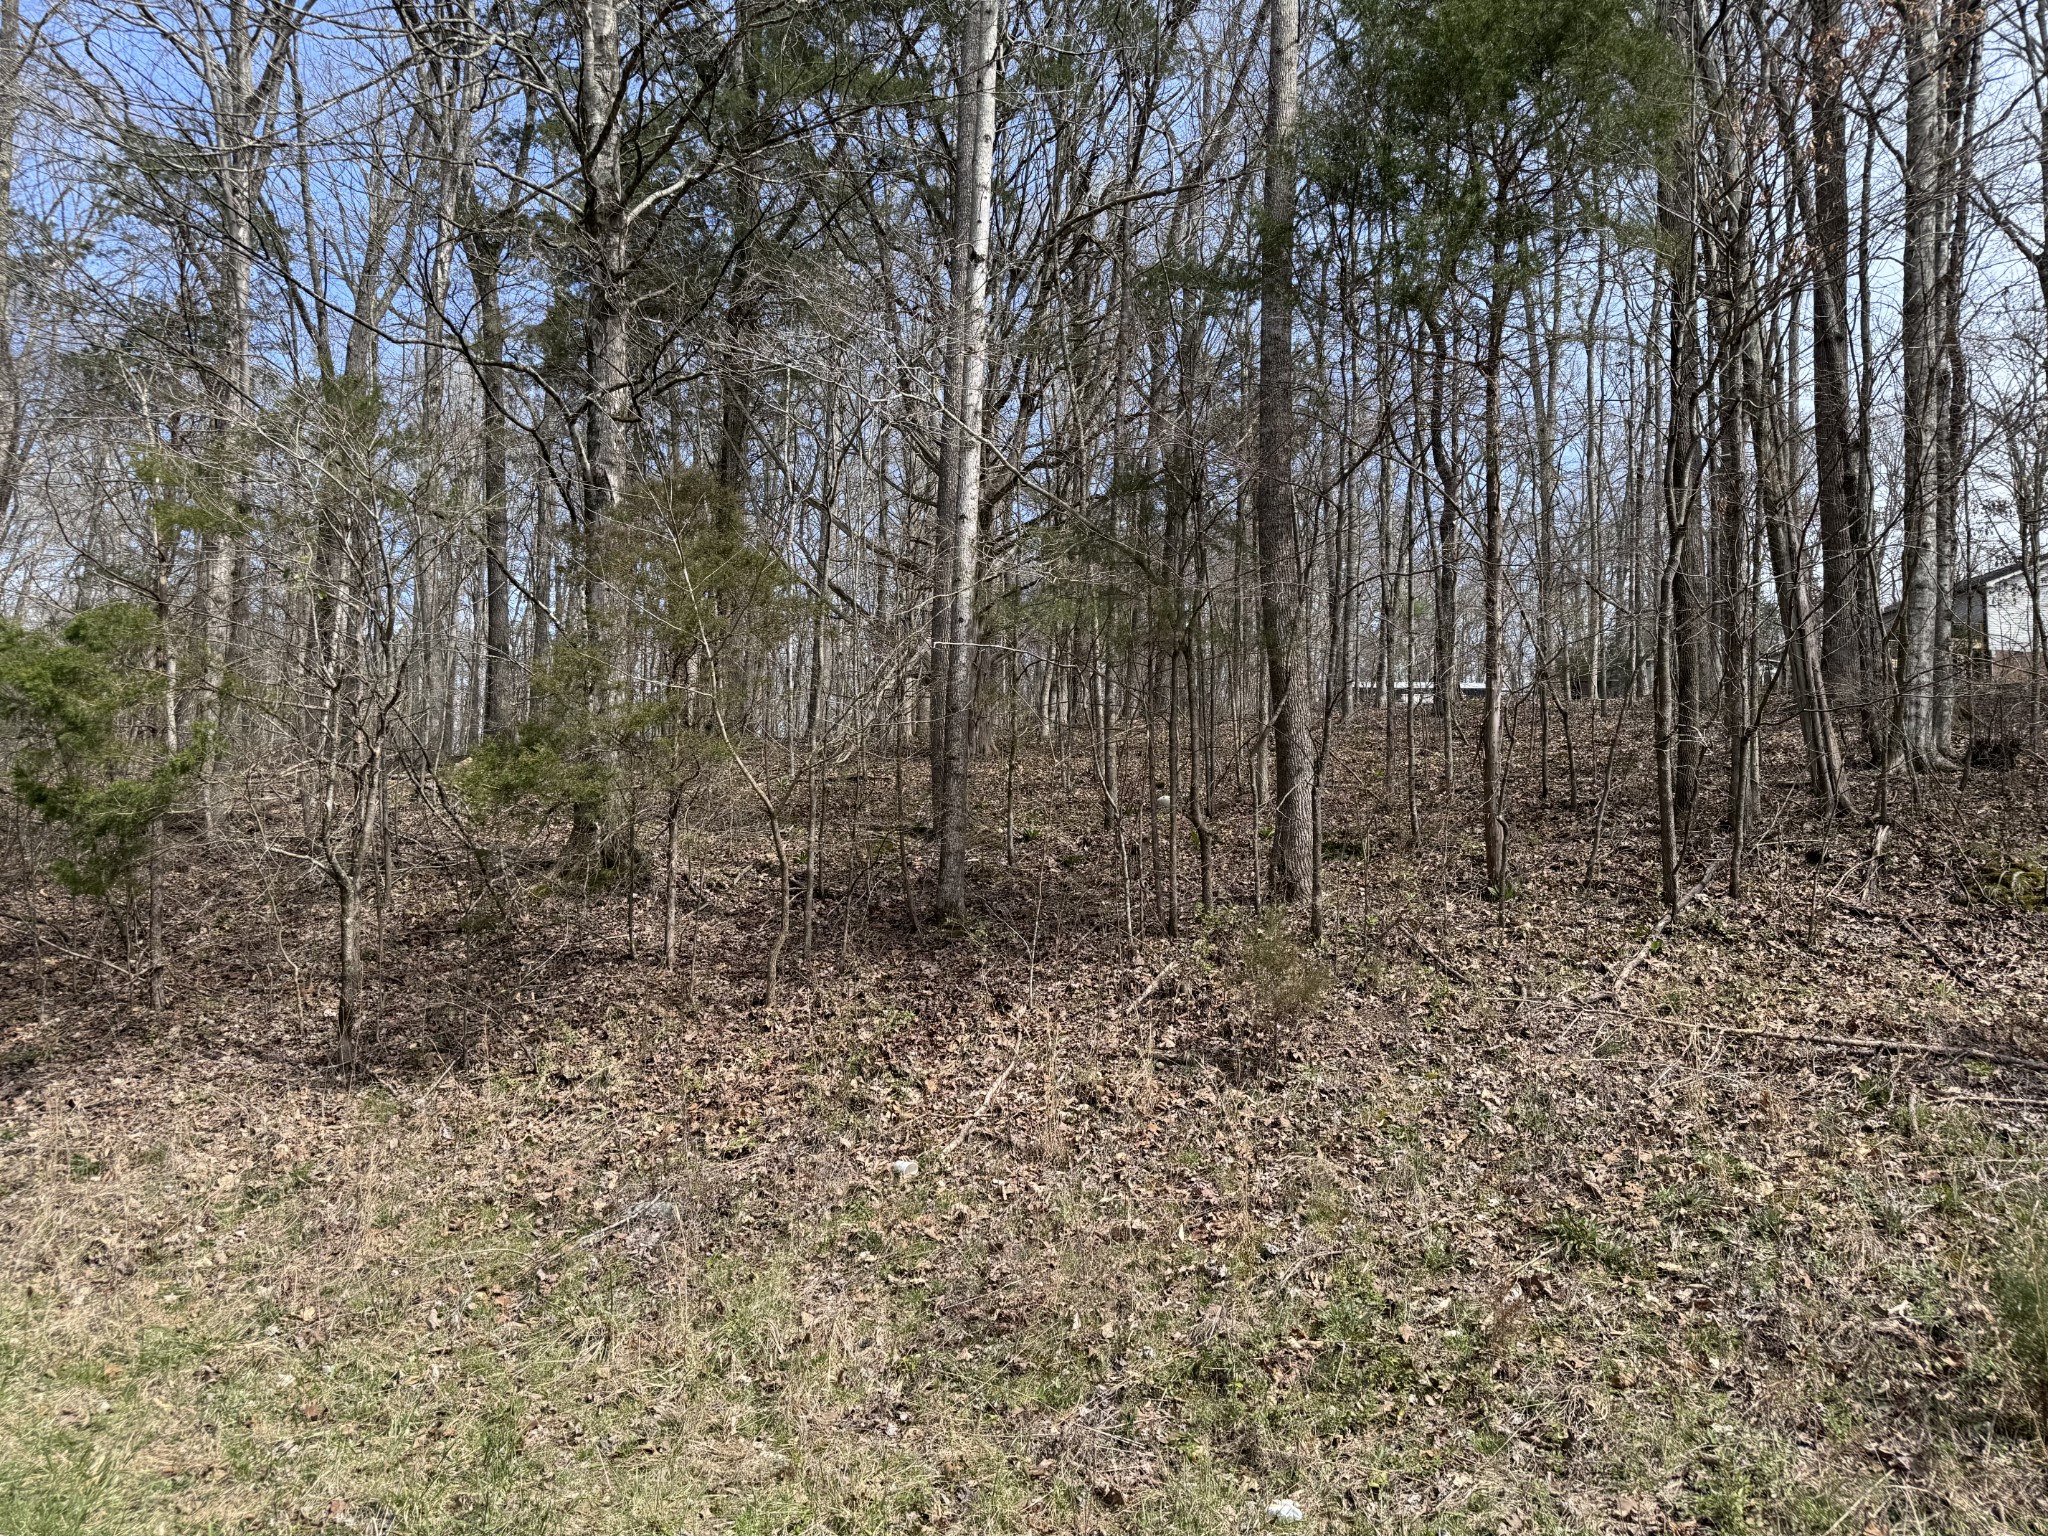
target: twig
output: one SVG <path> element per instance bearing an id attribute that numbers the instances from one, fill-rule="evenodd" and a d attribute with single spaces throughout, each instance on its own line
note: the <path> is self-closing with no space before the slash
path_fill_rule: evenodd
<path id="1" fill-rule="evenodd" d="M 949 1157 L 964 1141 L 968 1133 L 989 1109 L 995 1096 L 1021 1058 L 1022 1040 L 1020 1031 L 1018 1048 L 1004 1068 L 990 1084 L 979 1105 L 962 1123 L 955 1135 L 937 1155 L 941 1158 Z"/>
<path id="2" fill-rule="evenodd" d="M 1411 942 L 1422 954 L 1454 980 L 1463 985 L 1470 986 L 1475 984 L 1471 975 L 1441 954 L 1424 938 L 1411 927 L 1406 927 Z"/>
<path id="3" fill-rule="evenodd" d="M 1905 915 L 1898 913 L 1886 914 L 1837 896 L 1834 904 L 1853 915 L 1875 921 L 1889 920 L 1897 924 L 1926 954 L 1936 965 L 1965 987 L 1974 990 L 1979 986 L 1975 979 L 1960 970 L 1935 948 L 1918 930 Z"/>
<path id="4" fill-rule="evenodd" d="M 362 1069 L 404 1107 L 415 1114 L 423 1110 L 429 1100 L 456 1067 L 456 1057 L 452 1056 L 437 1078 L 419 1095 L 417 1101 L 407 1104 L 408 1095 L 375 1068 L 362 1063 Z"/>
<path id="5" fill-rule="evenodd" d="M 1895 1051 L 1969 1060 L 1976 1060 L 2048 1074 L 2048 1061 L 1975 1048 L 1931 1043 L 1909 1042 L 1881 1038 L 1828 1035 L 1815 1033 L 1750 1028 L 1702 1022 L 1698 1027 L 1732 1035 L 1782 1040 L 1788 1042 L 1873 1051 Z"/>
<path id="6" fill-rule="evenodd" d="M 139 979 L 139 970 L 115 961 L 108 957 L 73 949 L 48 937 L 42 937 L 40 942 L 70 958 L 99 966 L 131 981 Z M 0 919 L 21 923 L 32 928 L 50 928 L 63 931 L 54 919 L 0 910 Z"/>
<path id="7" fill-rule="evenodd" d="M 642 1221 L 655 1220 L 674 1222 L 679 1214 L 665 1191 L 653 1198 L 635 1202 L 619 1219 L 569 1241 L 557 1243 L 550 1252 L 545 1253 L 525 1265 L 520 1272 L 521 1277 L 544 1275 L 546 1266 L 562 1259 L 579 1250 L 588 1250 L 615 1232 Z"/>
<path id="8" fill-rule="evenodd" d="M 1915 941 L 1935 964 L 1966 988 L 1975 990 L 1978 984 L 1974 979 L 1961 971 L 1934 947 L 1913 925 L 1903 914 L 1896 914 L 1895 919 L 1904 932 Z"/>
<path id="9" fill-rule="evenodd" d="M 1954 1092 L 1942 1094 L 1928 1101 L 1939 1103 L 1971 1103 L 2048 1109 L 2048 1099 Z"/>
<path id="10" fill-rule="evenodd" d="M 1125 1006 L 1124 1012 L 1126 1016 L 1132 1015 L 1156 994 L 1161 985 L 1177 971 L 1179 963 L 1177 959 L 1170 962 L 1160 970 L 1131 1003 Z"/>
<path id="11" fill-rule="evenodd" d="M 457 1057 L 451 1053 L 450 1059 L 436 1078 L 420 1096 L 417 1106 L 422 1109 L 452 1073 L 456 1065 Z"/>
<path id="12" fill-rule="evenodd" d="M 1605 1000 L 1619 1003 L 1622 990 L 1634 973 L 1647 959 L 1653 948 L 1671 929 L 1680 915 L 1713 884 L 1719 861 L 1718 857 L 1708 868 L 1699 884 L 1683 895 L 1651 930 L 1635 953 L 1617 973 L 1605 991 L 1591 995 L 1587 1001 Z"/>
<path id="13" fill-rule="evenodd" d="M 576 1248 L 589 1249 L 617 1231 L 640 1222 L 652 1220 L 673 1221 L 675 1214 L 673 1203 L 667 1200 L 665 1190 L 662 1195 L 636 1202 L 617 1220 L 578 1238 L 572 1246 Z"/>
<path id="14" fill-rule="evenodd" d="M 1135 1015 L 1149 999 L 1155 995 L 1163 983 L 1177 970 L 1179 963 L 1178 959 L 1168 962 L 1123 1011 L 1123 1016 L 1128 1017 Z M 1144 1075 L 1149 1082 L 1153 1075 L 1155 1055 L 1155 1033 L 1152 1020 L 1148 1017 L 1144 1032 Z"/>

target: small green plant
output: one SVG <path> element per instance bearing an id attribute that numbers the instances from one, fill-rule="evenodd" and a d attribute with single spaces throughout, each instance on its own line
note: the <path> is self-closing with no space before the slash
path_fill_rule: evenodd
<path id="1" fill-rule="evenodd" d="M 1442 1232 L 1432 1232 L 1425 1241 L 1420 1258 L 1424 1271 L 1434 1275 L 1446 1274 L 1460 1268 L 1460 1255 Z"/>
<path id="2" fill-rule="evenodd" d="M 1564 1213 L 1552 1219 L 1545 1228 L 1545 1234 L 1553 1240 L 1561 1257 L 1572 1263 L 1597 1262 L 1616 1276 L 1636 1272 L 1639 1258 L 1631 1245 L 1610 1235 L 1592 1218 L 1580 1213 Z"/>
<path id="3" fill-rule="evenodd" d="M 1242 951 L 1242 986 L 1253 1012 L 1264 1028 L 1267 1048 L 1277 1051 L 1284 1037 L 1298 1024 L 1315 1013 L 1325 1001 L 1331 982 L 1330 970 L 1313 949 L 1296 939 L 1289 930 L 1285 908 L 1267 908 L 1247 934 Z"/>
<path id="4" fill-rule="evenodd" d="M 21 803 L 63 839 L 65 850 L 51 861 L 50 870 L 69 891 L 119 907 L 132 900 L 154 829 L 205 759 L 203 736 L 172 750 L 166 712 L 166 674 L 156 662 L 163 637 L 156 617 L 136 604 L 114 603 L 82 611 L 58 630 L 35 630 L 0 622 L 0 738 L 10 756 L 12 790 Z"/>
<path id="5" fill-rule="evenodd" d="M 672 823 L 690 784 L 733 754 L 721 723 L 752 686 L 749 667 L 790 633 L 803 614 L 790 572 L 779 556 L 749 535 L 732 494 L 697 472 L 682 472 L 637 486 L 608 525 L 595 557 L 611 598 L 581 639 L 557 641 L 532 671 L 530 716 L 516 732 L 484 739 L 458 770 L 454 780 L 471 807 L 481 813 L 506 813 L 533 829 L 568 812 L 569 830 L 560 868 L 599 885 L 636 877 L 639 857 L 632 834 L 639 804 L 666 801 Z M 647 695 L 620 687 L 618 656 L 643 651 L 662 686 Z"/>
<path id="6" fill-rule="evenodd" d="M 2028 1401 L 2038 1433 L 2048 1440 L 2048 1236 L 2037 1226 L 2027 1228 L 1994 1269 L 1991 1287 L 1998 1314 L 2004 1351 L 2013 1379 Z"/>

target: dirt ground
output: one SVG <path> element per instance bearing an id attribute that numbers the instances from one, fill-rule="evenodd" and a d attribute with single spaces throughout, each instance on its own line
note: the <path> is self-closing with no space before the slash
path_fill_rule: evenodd
<path id="1" fill-rule="evenodd" d="M 7 1536 L 263 1530 L 401 1532 L 2009 1532 L 2048 1528 L 2025 1348 L 2002 1322 L 1991 1279 L 2036 1251 L 2047 1120 L 2048 936 L 2027 871 L 2048 852 L 2048 794 L 2038 765 L 1895 792 L 1894 826 L 1816 822 L 1793 776 L 1774 769 L 1743 893 L 1730 899 L 1715 827 L 1696 827 L 1690 875 L 1708 887 L 1661 931 L 1643 760 L 1625 741 L 1604 803 L 1596 759 L 1517 808 L 1515 900 L 1486 904 L 1473 808 L 1424 786 L 1416 841 L 1370 720 L 1340 747 L 1326 796 L 1323 942 L 1249 908 L 1249 809 L 1231 809 L 1207 914 L 1183 844 L 1178 936 L 1162 932 L 1149 823 L 1106 833 L 1085 764 L 1025 763 L 1005 858 L 1002 767 L 986 771 L 978 920 L 962 933 L 911 926 L 900 879 L 929 849 L 895 824 L 884 772 L 837 784 L 809 959 L 798 920 L 775 1007 L 761 1001 L 779 879 L 759 824 L 692 824 L 677 968 L 661 965 L 659 899 L 568 888 L 507 832 L 488 888 L 469 849 L 427 820 L 408 825 L 371 963 L 380 1045 L 352 1080 L 326 1065 L 329 898 L 275 833 L 179 848 L 169 872 L 167 1006 L 153 1010 L 85 911 L 10 895 L 0 954 L 0 1523 Z"/>

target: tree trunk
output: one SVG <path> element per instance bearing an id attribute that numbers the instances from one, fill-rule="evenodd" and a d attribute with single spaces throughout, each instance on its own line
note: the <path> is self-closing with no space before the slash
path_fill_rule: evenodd
<path id="1" fill-rule="evenodd" d="M 946 394 L 946 431 L 952 443 L 951 474 L 942 474 L 938 519 L 948 549 L 935 599 L 944 609 L 944 637 L 932 670 L 935 682 L 943 679 L 943 693 L 934 697 L 934 732 L 940 737 L 935 814 L 939 856 L 937 910 L 942 919 L 956 921 L 965 917 L 975 611 L 983 454 L 982 421 L 987 365 L 989 243 L 993 208 L 993 161 L 1002 22 L 1001 0 L 977 0 L 959 48 L 958 162 L 955 180 L 950 365 Z"/>
<path id="2" fill-rule="evenodd" d="M 1678 537 L 1669 595 L 1673 725 L 1672 802 L 1686 826 L 1698 795 L 1705 750 L 1712 597 L 1707 574 L 1705 518 L 1699 513 L 1703 468 L 1699 414 L 1705 390 L 1699 323 L 1700 288 L 1698 259 L 1700 119 L 1690 110 L 1674 151 L 1675 168 L 1660 178 L 1660 230 L 1670 267 L 1669 409 L 1666 424 L 1665 487 L 1667 526 Z M 1688 92 L 1695 88 L 1704 44 L 1686 0 L 1665 0 L 1666 27 L 1680 44 L 1689 74 Z"/>
<path id="3" fill-rule="evenodd" d="M 1483 545 L 1485 718 L 1482 743 L 1487 891 L 1489 898 L 1503 903 L 1510 893 L 1507 853 L 1504 717 L 1506 620 L 1505 525 L 1503 506 L 1500 385 L 1507 303 L 1497 290 L 1489 305 L 1482 377 L 1484 392 L 1483 454 L 1484 462 L 1484 516 Z M 1493 252 L 1494 270 L 1500 271 L 1506 252 Z"/>
<path id="4" fill-rule="evenodd" d="M 1654 726 L 1662 896 L 1668 908 L 1676 908 L 1683 821 L 1696 787 L 1699 761 L 1697 688 L 1700 669 L 1695 653 L 1702 627 L 1698 573 L 1700 450 L 1697 416 L 1702 388 L 1696 311 L 1698 304 L 1696 240 L 1697 113 L 1689 108 L 1674 151 L 1674 166 L 1659 176 L 1659 229 L 1669 276 L 1667 380 L 1669 391 L 1662 474 L 1664 547 L 1657 585 L 1654 658 Z M 1689 72 L 1697 68 L 1691 14 L 1684 0 L 1663 0 L 1661 18 Z"/>
<path id="5" fill-rule="evenodd" d="M 580 149 L 586 160 L 583 217 L 589 285 L 588 348 L 583 524 L 584 627 L 587 640 L 596 641 L 603 625 L 602 552 L 606 526 L 624 490 L 627 471 L 625 429 L 632 410 L 627 295 L 628 235 L 621 169 L 620 114 L 623 107 L 617 0 L 583 0 L 579 79 Z"/>
<path id="6" fill-rule="evenodd" d="M 1463 519 L 1458 467 L 1446 441 L 1446 393 L 1449 369 L 1448 343 L 1439 320 L 1428 316 L 1432 342 L 1432 368 L 1429 392 L 1428 423 L 1429 450 L 1441 497 L 1436 533 L 1437 554 L 1433 608 L 1434 711 L 1443 724 L 1443 779 L 1446 790 L 1453 781 L 1453 721 L 1461 683 L 1457 654 L 1457 617 L 1459 573 L 1463 550 Z"/>
<path id="7" fill-rule="evenodd" d="M 1312 750 L 1306 725 L 1304 659 L 1298 655 L 1304 588 L 1301 578 L 1292 468 L 1294 442 L 1293 279 L 1300 57 L 1299 0 L 1268 0 L 1269 75 L 1264 150 L 1264 207 L 1259 233 L 1260 298 L 1257 463 L 1254 485 L 1254 514 L 1260 594 L 1260 628 L 1268 675 L 1270 723 L 1273 740 L 1275 825 L 1268 886 L 1275 900 L 1290 902 L 1307 893 L 1311 878 Z"/>
<path id="8" fill-rule="evenodd" d="M 503 397 L 506 330 L 500 282 L 503 240 L 476 227 L 473 218 L 462 237 L 478 311 L 477 372 L 483 399 L 479 476 L 484 518 L 485 601 L 483 733 L 496 736 L 511 727 L 516 710 L 511 615 L 509 482 L 510 426 Z"/>
<path id="9" fill-rule="evenodd" d="M 210 528 L 202 537 L 203 653 L 200 708 L 203 720 L 217 733 L 225 729 L 236 602 L 248 508 L 248 429 L 252 399 L 251 316 L 255 199 L 259 181 L 256 135 L 261 109 L 253 70 L 258 26 L 250 16 L 247 0 L 230 0 L 226 56 L 214 103 L 221 233 L 214 304 L 218 358 L 209 379 L 215 419 L 218 490 L 230 513 L 220 526 Z M 217 820 L 215 759 L 211 756 L 201 784 L 206 831 L 211 837 Z M 289 46 L 281 37 L 273 46 Z"/>
<path id="10" fill-rule="evenodd" d="M 1948 598 L 1940 588 L 1942 463 L 1945 426 L 1940 375 L 1943 341 L 1941 294 L 1945 268 L 1945 189 L 1949 149 L 1943 94 L 1941 0 L 1902 0 L 1900 10 L 1907 69 L 1902 349 L 1904 473 L 1903 579 L 1898 625 L 1898 747 L 1908 768 L 1921 771 L 1950 767 L 1947 743 L 1939 736 L 1937 702 L 1939 611 Z"/>
<path id="11" fill-rule="evenodd" d="M 1822 549 L 1822 668 L 1828 696 L 1838 710 L 1854 711 L 1867 755 L 1874 760 L 1880 751 L 1879 688 L 1869 641 L 1876 622 L 1876 603 L 1870 580 L 1873 561 L 1870 531 L 1863 515 L 1861 442 L 1854 423 L 1849 328 L 1850 214 L 1848 188 L 1847 127 L 1843 96 L 1846 67 L 1841 0 L 1813 0 L 1811 21 L 1813 64 L 1811 119 L 1813 198 L 1808 227 L 1815 260 L 1813 288 L 1813 394 L 1817 507 Z"/>

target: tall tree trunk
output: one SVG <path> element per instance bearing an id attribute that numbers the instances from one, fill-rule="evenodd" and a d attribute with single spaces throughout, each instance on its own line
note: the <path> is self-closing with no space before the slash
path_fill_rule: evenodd
<path id="1" fill-rule="evenodd" d="M 932 669 L 935 682 L 943 679 L 943 694 L 934 689 L 934 734 L 940 738 L 935 814 L 939 856 L 937 910 L 943 920 L 965 917 L 975 615 L 983 453 L 982 422 L 987 369 L 989 244 L 993 209 L 993 166 L 1002 21 L 1002 0 L 976 0 L 959 47 L 958 161 L 954 191 L 951 338 L 945 408 L 951 473 L 942 473 L 937 515 L 947 552 L 935 601 L 944 609 L 944 636 Z"/>
<path id="2" fill-rule="evenodd" d="M 1300 58 L 1299 0 L 1268 0 L 1269 75 L 1264 150 L 1264 193 L 1258 252 L 1260 301 L 1257 462 L 1254 484 L 1254 514 L 1260 594 L 1260 627 L 1270 691 L 1269 722 L 1273 739 L 1275 828 L 1268 886 L 1275 900 L 1290 902 L 1307 893 L 1312 873 L 1312 749 L 1308 734 L 1304 659 L 1298 655 L 1304 591 L 1300 568 L 1292 466 L 1294 442 L 1293 277 Z"/>
<path id="3" fill-rule="evenodd" d="M 1709 614 L 1703 521 L 1698 510 L 1702 474 L 1699 411 L 1704 390 L 1698 314 L 1700 297 L 1697 242 L 1700 123 L 1698 111 L 1690 106 L 1673 151 L 1673 165 L 1659 177 L 1659 227 L 1669 271 L 1668 405 L 1663 479 L 1666 531 L 1677 540 L 1668 577 L 1666 660 L 1671 668 L 1668 691 L 1671 710 L 1671 804 L 1682 821 L 1688 818 L 1697 794 L 1703 757 Z M 1663 0 L 1662 23 L 1688 70 L 1688 101 L 1696 87 L 1701 45 L 1688 0 Z"/>
<path id="4" fill-rule="evenodd" d="M 1489 303 L 1482 375 L 1484 394 L 1483 450 L 1484 466 L 1484 509 L 1483 548 L 1485 717 L 1482 742 L 1487 890 L 1490 899 L 1504 902 L 1510 893 L 1507 854 L 1505 735 L 1506 635 L 1505 519 L 1503 502 L 1501 430 L 1501 372 L 1507 311 L 1507 297 L 1496 290 Z M 1497 248 L 1493 253 L 1493 270 L 1501 271 L 1507 253 Z"/>
<path id="5" fill-rule="evenodd" d="M 1942 463 L 1945 425 L 1940 374 L 1944 336 L 1940 302 L 1946 265 L 1945 196 L 1950 151 L 1944 97 L 1942 0 L 1899 0 L 1907 69 L 1902 349 L 1904 472 L 1903 586 L 1898 621 L 1898 747 L 1908 768 L 1922 771 L 1950 767 L 1947 742 L 1938 734 L 1939 612 L 1948 599 L 1940 587 Z"/>
<path id="6" fill-rule="evenodd" d="M 1881 750 L 1880 689 L 1870 642 L 1877 619 L 1870 530 L 1863 513 L 1861 440 L 1855 426 L 1849 315 L 1850 215 L 1844 86 L 1846 30 L 1840 0 L 1811 0 L 1813 200 L 1805 219 L 1815 259 L 1813 290 L 1813 398 L 1817 506 L 1822 552 L 1822 666 L 1827 694 L 1838 710 L 1853 711 L 1868 756 L 1874 760 Z"/>
<path id="7" fill-rule="evenodd" d="M 1952 0 L 1943 40 L 1944 181 L 1944 247 L 1938 300 L 1940 361 L 1937 365 L 1940 393 L 1937 511 L 1937 567 L 1935 727 L 1936 740 L 1946 745 L 1954 740 L 1957 671 L 1953 627 L 1953 597 L 1958 581 L 1962 486 L 1969 449 L 1969 370 L 1961 333 L 1973 169 L 1972 152 L 1984 14 L 1981 0 Z"/>
<path id="8" fill-rule="evenodd" d="M 462 241 L 477 308 L 476 370 L 484 402 L 479 429 L 479 488 L 483 506 L 485 601 L 483 732 L 494 736 L 511 728 L 516 711 L 511 611 L 509 473 L 511 428 L 504 397 L 504 365 L 507 334 L 501 286 L 504 240 L 481 227 L 481 212 L 472 196 L 465 217 Z"/>
<path id="9" fill-rule="evenodd" d="M 1654 658 L 1655 728 L 1662 894 L 1668 908 L 1677 905 L 1683 822 L 1696 792 L 1701 748 L 1699 682 L 1704 624 L 1698 505 L 1701 473 L 1698 413 L 1702 387 L 1697 311 L 1699 301 L 1696 240 L 1698 113 L 1689 106 L 1673 152 L 1674 164 L 1659 176 L 1659 226 L 1669 285 L 1667 380 L 1669 392 L 1662 475 L 1665 546 L 1658 576 Z M 1688 101 L 1697 64 L 1693 20 L 1686 0 L 1662 0 L 1661 22 L 1688 68 Z"/>
<path id="10" fill-rule="evenodd" d="M 759 231 L 761 221 L 760 158 L 769 127 L 763 104 L 761 77 L 761 39 L 754 14 L 756 0 L 740 0 L 734 7 L 734 27 L 738 34 L 739 84 L 744 113 L 734 171 L 736 186 L 731 212 L 734 244 L 731 282 L 717 358 L 720 398 L 715 473 L 718 484 L 734 494 L 730 505 L 736 512 L 747 484 L 749 444 L 754 412 L 754 351 L 762 318 L 762 298 L 757 267 Z"/>
<path id="11" fill-rule="evenodd" d="M 230 515 L 203 535 L 201 580 L 203 653 L 200 708 L 204 722 L 216 732 L 225 730 L 235 611 L 249 501 L 249 428 L 253 394 L 251 318 L 254 203 L 258 185 L 257 127 L 261 115 L 254 64 L 259 26 L 250 15 L 248 0 L 230 0 L 225 55 L 214 104 L 221 230 L 214 301 L 217 357 L 208 381 L 215 416 L 217 488 Z M 211 758 L 201 784 L 206 831 L 211 835 L 216 822 L 216 774 Z"/>
<path id="12" fill-rule="evenodd" d="M 583 706 L 592 717 L 607 709 L 612 699 L 611 671 L 618 661 L 607 645 L 606 545 L 627 478 L 627 424 L 633 409 L 627 281 L 629 233 L 622 175 L 621 115 L 625 108 L 617 0 L 581 0 L 577 102 L 577 131 L 582 180 L 582 259 L 586 284 L 585 391 L 581 406 L 580 523 L 573 549 L 582 642 L 589 650 Z M 617 853 L 608 808 L 600 799 L 575 803 L 565 859 L 586 865 L 612 862 Z"/>
<path id="13" fill-rule="evenodd" d="M 0 529 L 11 522 L 27 454 L 28 402 L 22 383 L 14 339 L 14 226 L 12 203 L 18 157 L 17 141 L 22 111 L 23 74 L 27 63 L 27 46 L 23 33 L 19 0 L 0 0 L 0 258 L 0 327 Z"/>
<path id="14" fill-rule="evenodd" d="M 1462 685 L 1457 655 L 1458 586 L 1463 552 L 1463 516 L 1460 468 L 1447 440 L 1448 341 L 1440 321 L 1433 314 L 1425 316 L 1433 340 L 1428 412 L 1429 450 L 1441 497 L 1436 528 L 1437 557 L 1433 611 L 1434 711 L 1443 723 L 1443 776 L 1446 789 L 1453 779 L 1452 747 L 1454 714 Z"/>
<path id="15" fill-rule="evenodd" d="M 1797 481 L 1781 411 L 1788 396 L 1781 370 L 1767 358 L 1757 324 L 1747 327 L 1741 344 L 1745 405 L 1756 468 L 1757 493 L 1765 525 L 1784 641 L 1783 665 L 1788 672 L 1807 755 L 1810 788 L 1825 810 L 1846 809 L 1844 760 L 1827 690 L 1804 549 L 1793 511 Z M 1744 281 L 1742 299 L 1745 308 L 1754 303 L 1753 287 Z"/>
<path id="16" fill-rule="evenodd" d="M 578 103 L 584 186 L 583 218 L 589 295 L 583 522 L 583 618 L 586 640 L 596 643 L 602 627 L 604 600 L 601 567 L 606 527 L 624 491 L 627 472 L 625 430 L 632 410 L 627 296 L 628 234 L 621 165 L 622 78 L 617 0 L 582 0 Z"/>

